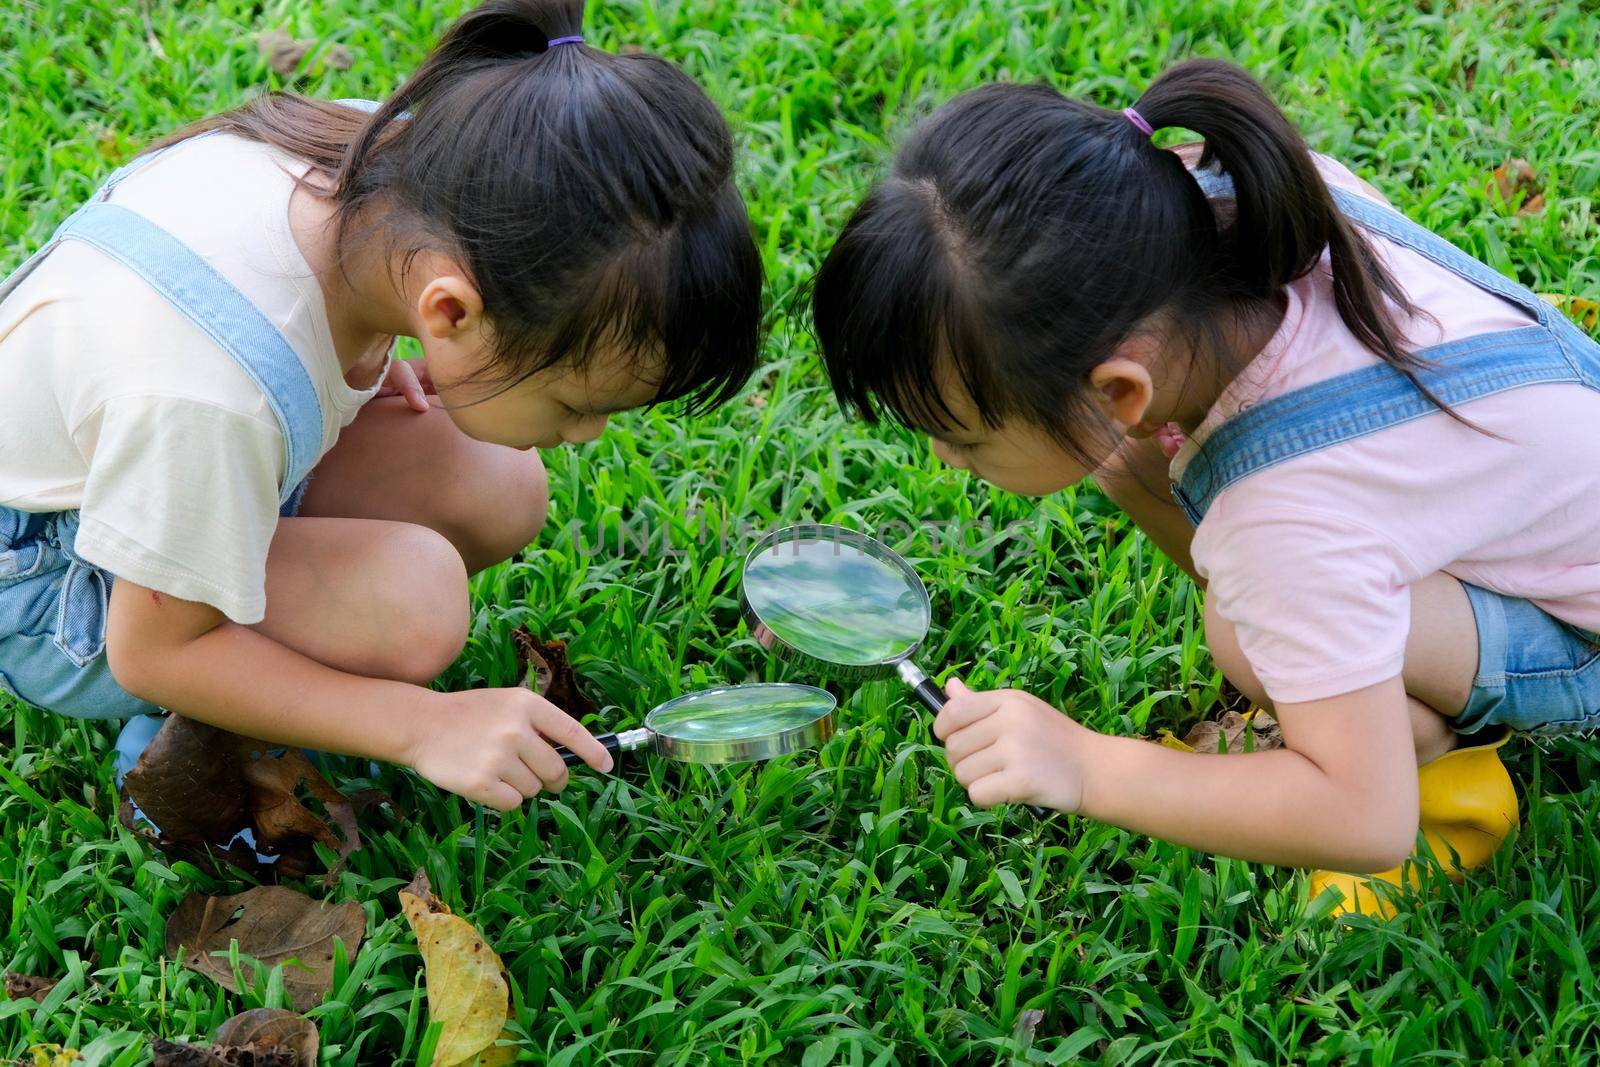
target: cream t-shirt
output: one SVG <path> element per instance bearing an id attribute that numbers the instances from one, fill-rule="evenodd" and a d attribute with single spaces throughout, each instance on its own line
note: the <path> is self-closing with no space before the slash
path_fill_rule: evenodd
<path id="1" fill-rule="evenodd" d="M 86 244 L 68 240 L 53 250 L 0 306 L 0 505 L 28 512 L 81 511 L 76 554 L 112 574 L 182 599 L 210 604 L 241 624 L 258 623 L 265 613 L 265 559 L 276 526 L 285 459 L 282 433 L 262 391 L 225 351 L 128 268 Z M 302 163 L 274 148 L 231 135 L 213 135 L 178 144 L 127 178 L 110 198 L 170 231 L 238 288 L 286 338 L 308 371 L 323 407 L 322 455 L 378 388 L 353 389 L 346 382 L 333 344 L 320 287 L 292 237 L 287 209 Z"/>

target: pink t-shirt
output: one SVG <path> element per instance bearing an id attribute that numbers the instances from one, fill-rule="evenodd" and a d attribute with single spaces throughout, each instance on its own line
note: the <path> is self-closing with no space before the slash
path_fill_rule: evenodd
<path id="1" fill-rule="evenodd" d="M 1600 394 L 1576 385 L 1536 385 L 1459 405 L 1458 412 L 1499 440 L 1438 413 L 1288 461 L 1234 483 L 1216 497 L 1196 532 L 1192 555 L 1220 615 L 1235 624 L 1243 651 L 1273 701 L 1290 704 L 1327 698 L 1376 684 L 1400 674 L 1409 630 L 1411 584 L 1438 571 L 1501 594 L 1531 600 L 1552 615 L 1586 630 L 1600 631 Z M 1346 328 L 1336 311 L 1327 255 L 1318 269 L 1289 287 L 1285 321 L 1267 346 L 1231 384 L 1172 463 L 1174 480 L 1205 437 L 1244 407 L 1378 361 Z M 1415 305 L 1434 316 L 1403 324 L 1415 348 L 1530 325 L 1528 314 L 1391 241 L 1368 238 Z M 1318 161 L 1329 183 L 1366 195 L 1356 177 L 1331 159 Z"/>

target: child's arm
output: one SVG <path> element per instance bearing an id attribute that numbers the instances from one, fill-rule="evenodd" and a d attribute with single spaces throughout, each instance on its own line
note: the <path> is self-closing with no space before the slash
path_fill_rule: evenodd
<path id="1" fill-rule="evenodd" d="M 952 698 L 934 724 L 955 773 L 977 805 L 1024 802 L 1060 808 L 1205 851 L 1266 863 L 1365 872 L 1393 868 L 1411 852 L 1419 822 L 1416 762 L 1405 692 L 1399 677 L 1364 690 L 1325 700 L 1274 708 L 1288 747 L 1264 753 L 1219 755 L 1185 753 L 1137 739 L 1113 737 L 1091 731 L 1028 694 L 1012 691 L 974 692 L 952 681 Z"/>
<path id="2" fill-rule="evenodd" d="M 579 723 L 525 687 L 442 693 L 405 683 L 348 674 L 319 663 L 255 631 L 232 622 L 210 606 L 162 595 L 120 578 L 113 584 L 107 630 L 107 661 L 119 685 L 137 697 L 225 730 L 272 742 L 381 759 L 410 766 L 441 787 L 505 811 L 542 789 L 562 789 L 567 781 L 566 766 L 550 745 L 565 744 L 598 770 L 611 770 L 611 756 Z"/>

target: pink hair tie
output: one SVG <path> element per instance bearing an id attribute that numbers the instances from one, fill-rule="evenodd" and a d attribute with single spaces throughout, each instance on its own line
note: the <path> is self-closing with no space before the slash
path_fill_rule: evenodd
<path id="1" fill-rule="evenodd" d="M 1136 110 L 1132 107 L 1125 107 L 1122 113 L 1133 126 L 1147 136 L 1153 136 L 1155 131 L 1147 120 Z"/>

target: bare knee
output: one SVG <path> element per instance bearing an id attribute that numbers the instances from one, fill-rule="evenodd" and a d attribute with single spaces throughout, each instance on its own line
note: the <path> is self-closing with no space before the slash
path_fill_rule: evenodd
<path id="1" fill-rule="evenodd" d="M 466 570 L 461 556 L 449 539 L 427 527 L 406 523 L 384 544 L 381 572 L 393 576 L 393 582 L 384 592 L 380 609 L 389 612 L 391 638 L 377 655 L 373 674 L 419 685 L 429 684 L 454 662 L 464 647 L 471 619 Z"/>
<path id="2" fill-rule="evenodd" d="M 1204 610 L 1204 619 L 1207 643 L 1213 659 L 1228 681 L 1254 704 L 1261 707 L 1270 707 L 1272 703 L 1240 647 L 1235 626 L 1222 616 L 1214 606 L 1214 598 L 1207 597 Z"/>
<path id="3" fill-rule="evenodd" d="M 537 452 L 496 449 L 492 460 L 483 463 L 475 477 L 462 479 L 453 495 L 453 537 L 473 573 L 517 555 L 541 532 L 548 515 L 548 476 Z"/>

